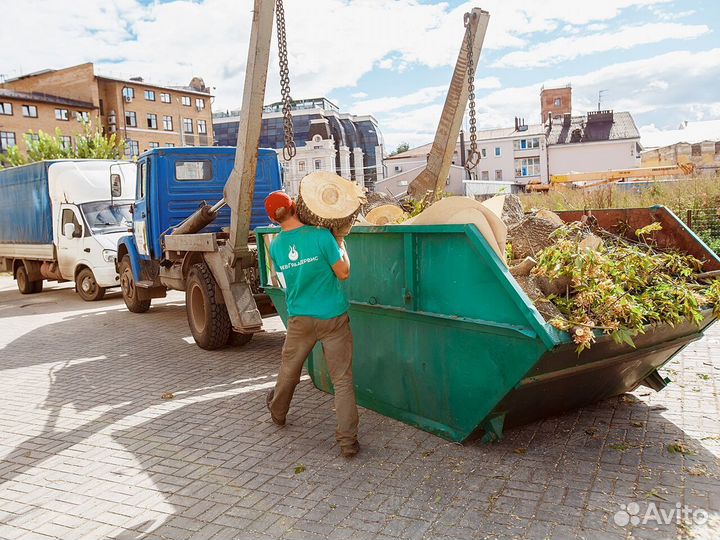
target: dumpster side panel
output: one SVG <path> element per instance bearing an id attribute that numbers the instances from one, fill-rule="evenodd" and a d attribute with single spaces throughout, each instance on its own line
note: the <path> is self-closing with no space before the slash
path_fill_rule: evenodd
<path id="1" fill-rule="evenodd" d="M 603 336 L 588 350 L 578 355 L 573 344 L 563 345 L 545 354 L 534 367 L 496 407 L 492 414 L 506 414 L 506 426 L 519 425 L 587 405 L 634 390 L 649 377 L 691 342 L 702 337 L 702 331 L 715 320 L 711 310 L 705 310 L 703 322 L 699 326 L 689 322 L 673 327 L 666 325 L 648 327 L 646 333 L 635 338 L 635 348 L 613 342 L 609 336 Z"/>

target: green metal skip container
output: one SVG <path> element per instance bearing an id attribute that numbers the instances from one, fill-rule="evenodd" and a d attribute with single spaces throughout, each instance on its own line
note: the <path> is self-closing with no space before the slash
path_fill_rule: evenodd
<path id="1" fill-rule="evenodd" d="M 627 392 L 643 385 L 659 391 L 669 382 L 657 370 L 689 343 L 700 338 L 704 329 L 715 320 L 710 309 L 705 311 L 702 324 L 656 325 L 635 338 L 636 349 L 601 335 L 589 350 L 578 355 L 570 336 L 549 326 L 474 225 L 395 226 L 355 226 L 346 240 L 352 264 L 351 278 L 346 282 L 354 342 L 353 372 L 358 404 L 455 442 L 479 436 L 488 442 L 501 438 L 503 430 Z M 602 227 L 608 230 L 633 230 L 658 220 L 664 226 L 657 240 L 659 246 L 675 246 L 705 261 L 705 270 L 720 269 L 720 260 L 664 206 L 647 209 L 591 211 Z M 261 282 L 284 322 L 288 323 L 284 292 L 269 260 L 268 246 L 277 228 L 257 228 Z M 307 369 L 316 387 L 330 393 L 334 391 L 320 345 L 308 357 Z M 559 213 L 568 222 L 579 218 L 582 213 Z"/>

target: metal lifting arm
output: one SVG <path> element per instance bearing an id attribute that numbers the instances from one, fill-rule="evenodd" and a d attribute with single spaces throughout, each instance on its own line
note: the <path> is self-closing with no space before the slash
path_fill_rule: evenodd
<path id="1" fill-rule="evenodd" d="M 224 188 L 224 199 L 231 209 L 230 237 L 227 247 L 230 252 L 226 254 L 232 267 L 238 259 L 246 258 L 249 254 L 248 241 L 256 174 L 258 149 L 262 122 L 262 114 L 271 45 L 275 0 L 254 0 L 253 18 L 246 69 L 242 106 L 238 131 L 237 147 L 234 167 Z"/>
<path id="2" fill-rule="evenodd" d="M 464 38 L 453 74 L 433 144 L 429 154 L 426 167 L 410 185 L 408 191 L 410 195 L 417 199 L 421 199 L 430 191 L 436 196 L 441 193 L 448 177 L 452 160 L 469 96 L 468 73 L 468 42 Z M 489 19 L 489 13 L 478 8 L 474 8 L 471 12 L 468 23 L 472 38 L 472 57 L 477 65 Z"/>

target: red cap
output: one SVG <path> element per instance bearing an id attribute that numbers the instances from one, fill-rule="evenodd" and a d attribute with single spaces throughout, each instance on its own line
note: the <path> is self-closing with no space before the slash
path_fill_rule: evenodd
<path id="1" fill-rule="evenodd" d="M 276 213 L 281 207 L 289 211 L 292 207 L 294 203 L 290 196 L 286 193 L 282 191 L 274 191 L 267 196 L 264 202 L 266 211 L 271 220 L 276 221 Z"/>

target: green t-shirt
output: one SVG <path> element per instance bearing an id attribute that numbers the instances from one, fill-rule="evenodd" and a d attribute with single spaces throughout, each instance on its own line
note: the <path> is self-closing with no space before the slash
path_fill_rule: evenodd
<path id="1" fill-rule="evenodd" d="M 320 319 L 330 319 L 344 314 L 350 307 L 345 293 L 331 267 L 341 259 L 342 253 L 335 238 L 326 228 L 303 226 L 297 229 L 280 232 L 271 243 L 270 254 L 276 271 L 282 274 L 286 287 L 286 298 L 289 317 L 304 316 Z"/>

